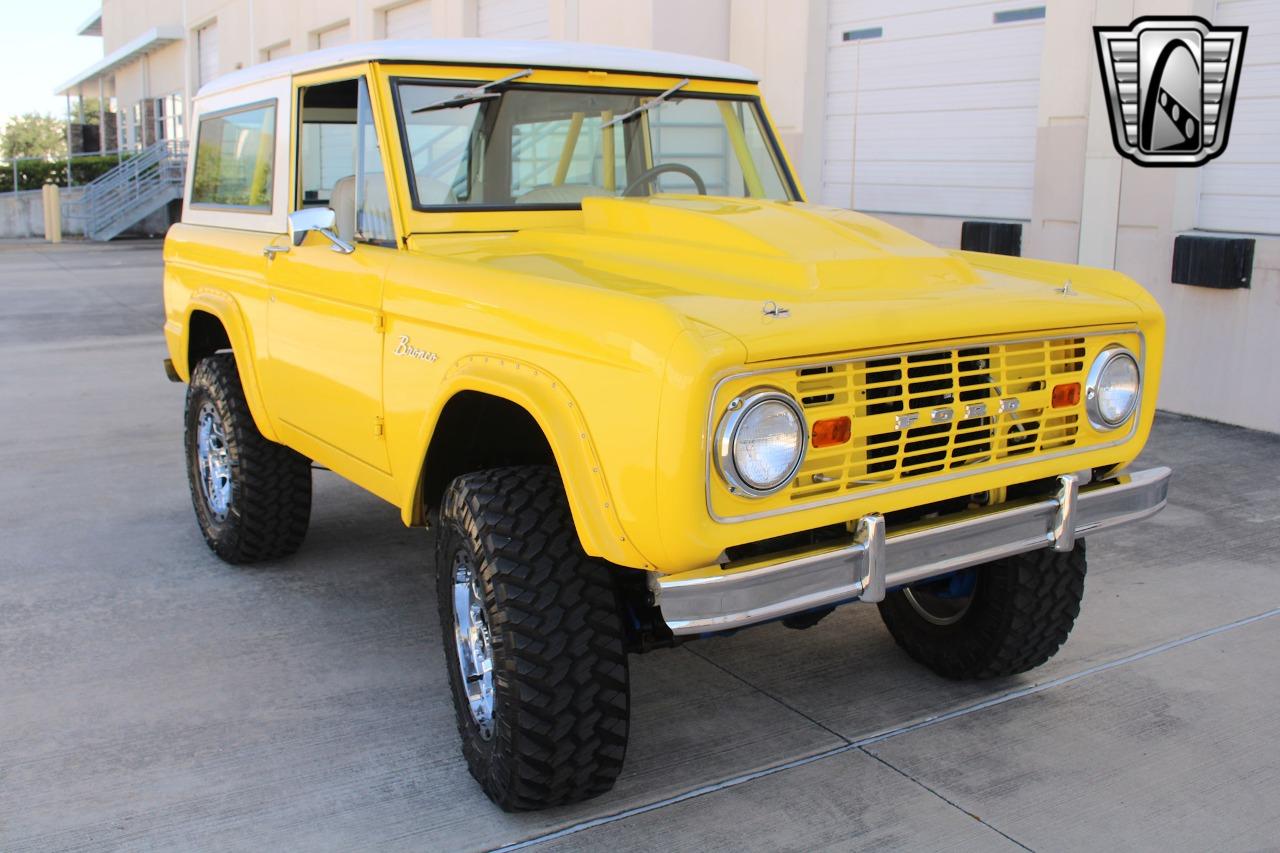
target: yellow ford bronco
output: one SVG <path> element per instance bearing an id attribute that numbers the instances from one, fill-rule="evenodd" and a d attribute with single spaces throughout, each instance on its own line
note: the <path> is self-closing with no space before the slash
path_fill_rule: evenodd
<path id="1" fill-rule="evenodd" d="M 1168 469 L 1128 470 L 1151 429 L 1165 328 L 1160 308 L 1138 284 L 1114 272 L 936 248 L 866 215 L 807 203 L 748 70 L 720 61 L 611 47 L 464 40 L 383 42 L 327 49 L 234 72 L 202 88 L 194 103 L 196 135 L 182 219 L 166 236 L 164 287 L 169 376 L 186 383 L 185 452 L 196 519 L 211 549 L 232 564 L 281 558 L 300 548 L 309 522 L 313 462 L 398 506 L 405 525 L 434 527 L 434 573 L 442 642 L 466 763 L 489 797 L 505 809 L 535 809 L 606 792 L 623 767 L 629 716 L 628 654 L 771 621 L 807 629 L 843 602 L 874 602 L 893 637 L 911 657 L 948 679 L 1011 676 L 1046 662 L 1066 639 L 1080 608 L 1086 570 L 1084 536 L 1156 513 L 1166 502 Z"/>

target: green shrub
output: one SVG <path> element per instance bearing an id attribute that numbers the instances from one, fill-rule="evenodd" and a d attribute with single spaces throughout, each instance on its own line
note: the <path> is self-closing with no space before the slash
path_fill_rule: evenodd
<path id="1" fill-rule="evenodd" d="M 48 161 L 38 160 L 18 160 L 18 190 L 37 190 L 50 181 L 64 188 L 67 184 L 66 159 Z M 72 174 L 75 185 L 79 186 L 90 182 L 118 165 L 121 159 L 115 155 L 76 157 L 72 162 Z M 12 164 L 4 164 L 0 169 L 0 192 L 12 192 L 14 175 Z M 125 154 L 123 159 L 128 159 L 133 154 Z"/>

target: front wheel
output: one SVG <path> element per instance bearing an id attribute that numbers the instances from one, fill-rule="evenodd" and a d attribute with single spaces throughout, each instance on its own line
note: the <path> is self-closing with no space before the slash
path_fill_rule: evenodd
<path id="1" fill-rule="evenodd" d="M 624 629 L 611 568 L 583 553 L 558 475 L 549 467 L 527 466 L 496 469 L 457 477 L 448 488 L 440 513 L 435 552 L 438 602 L 443 644 L 464 756 L 469 769 L 490 799 L 506 811 L 531 810 L 580 801 L 609 791 L 620 772 L 626 752 L 629 717 L 629 681 Z"/>
<path id="2" fill-rule="evenodd" d="M 286 556 L 300 548 L 309 524 L 312 491 L 310 461 L 289 448 L 266 439 L 258 430 L 245 398 L 234 357 L 226 352 L 203 358 L 193 370 L 186 397 L 185 444 L 190 491 L 199 527 L 212 551 L 229 563 L 247 563 Z"/>
<path id="3" fill-rule="evenodd" d="M 1040 550 L 1010 557 L 891 592 L 878 606 L 882 619 L 896 641 L 912 658 L 944 677 L 955 679 L 979 679 L 1007 676 L 1025 672 L 1048 661 L 1066 640 L 1080 611 L 1087 567 L 1084 540 L 1078 540 L 1070 553 Z"/>

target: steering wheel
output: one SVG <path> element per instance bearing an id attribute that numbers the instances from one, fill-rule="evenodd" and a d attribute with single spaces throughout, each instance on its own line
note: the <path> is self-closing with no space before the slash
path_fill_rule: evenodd
<path id="1" fill-rule="evenodd" d="M 687 165 L 672 162 L 657 165 L 646 170 L 628 183 L 622 194 L 624 197 L 635 196 L 638 189 L 662 174 L 672 172 L 683 174 L 692 180 L 699 195 L 707 195 L 705 182 L 697 172 Z"/>

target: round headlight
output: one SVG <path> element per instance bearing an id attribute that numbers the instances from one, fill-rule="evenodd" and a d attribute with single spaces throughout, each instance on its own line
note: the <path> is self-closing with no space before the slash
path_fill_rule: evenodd
<path id="1" fill-rule="evenodd" d="M 1140 372 L 1137 361 L 1132 352 L 1120 346 L 1112 346 L 1103 350 L 1095 360 L 1088 376 L 1086 390 L 1086 406 L 1091 423 L 1098 429 L 1108 430 L 1118 428 L 1131 417 L 1138 404 L 1140 392 Z"/>
<path id="2" fill-rule="evenodd" d="M 764 496 L 776 492 L 793 478 L 803 459 L 806 448 L 807 430 L 803 415 L 797 403 L 781 391 L 759 390 L 734 401 L 721 423 L 717 435 L 717 455 L 719 468 L 732 490 L 754 496 Z"/>

